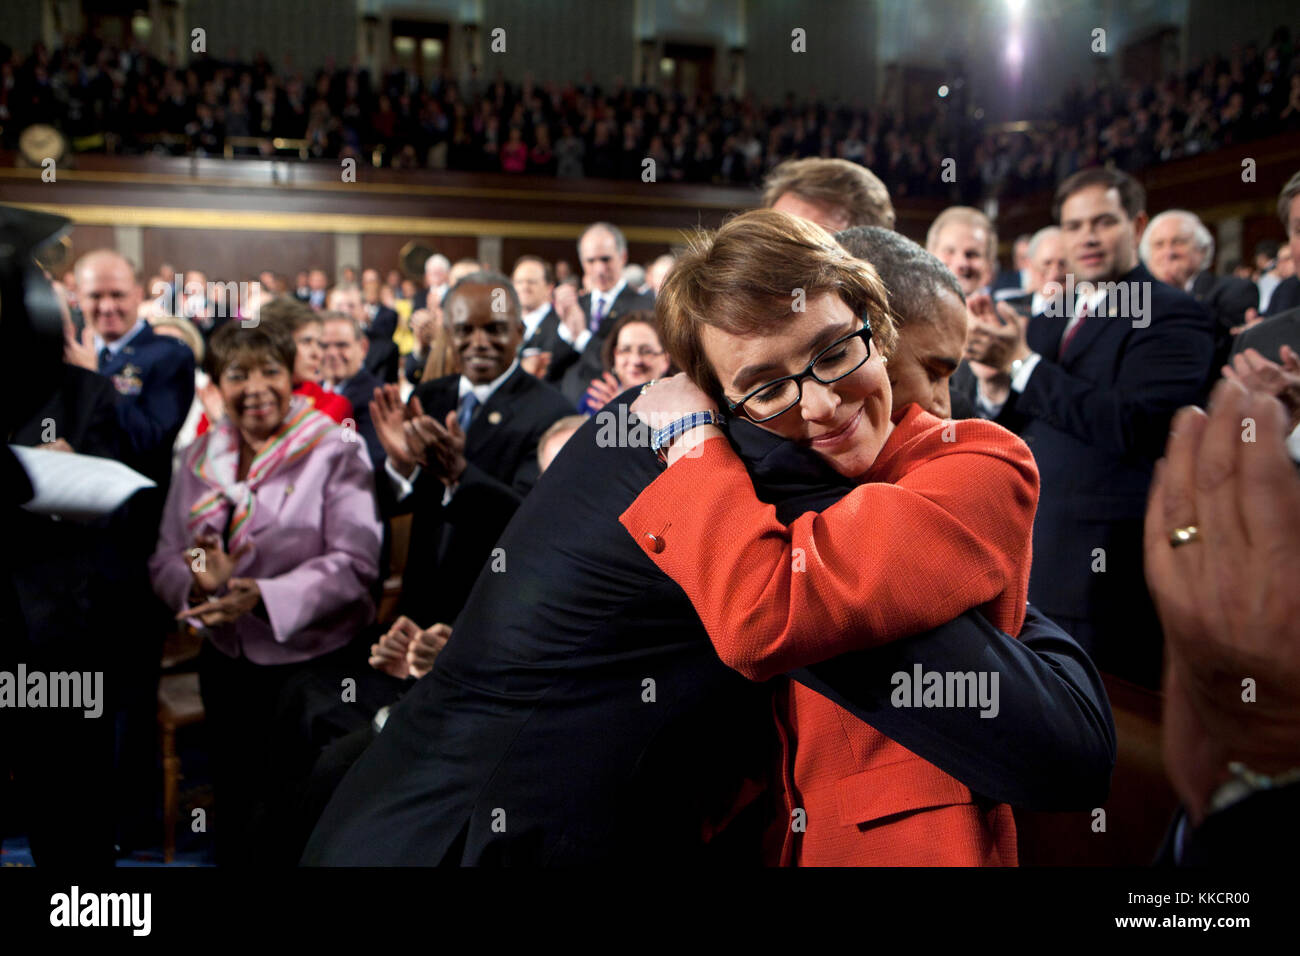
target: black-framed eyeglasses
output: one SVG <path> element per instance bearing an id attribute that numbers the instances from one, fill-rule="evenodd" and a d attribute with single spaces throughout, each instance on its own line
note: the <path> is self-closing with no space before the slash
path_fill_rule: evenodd
<path id="1" fill-rule="evenodd" d="M 754 389 L 736 402 L 728 401 L 729 414 L 740 413 L 754 423 L 762 423 L 780 416 L 801 402 L 803 381 L 810 377 L 822 384 L 832 384 L 859 369 L 870 357 L 871 328 L 869 320 L 864 314 L 862 328 L 834 342 L 817 354 L 802 372 L 771 381 Z"/>

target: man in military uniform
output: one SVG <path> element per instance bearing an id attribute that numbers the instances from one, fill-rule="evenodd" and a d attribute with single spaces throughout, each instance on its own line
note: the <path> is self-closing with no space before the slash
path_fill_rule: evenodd
<path id="1" fill-rule="evenodd" d="M 170 476 L 172 447 L 194 398 L 194 357 L 189 348 L 174 338 L 157 335 L 139 313 L 143 292 L 130 262 L 112 250 L 97 250 L 82 257 L 76 265 L 79 299 L 87 324 L 79 340 L 68 340 L 65 360 L 110 378 L 118 395 L 117 414 L 123 434 L 123 461 L 166 488 Z"/>

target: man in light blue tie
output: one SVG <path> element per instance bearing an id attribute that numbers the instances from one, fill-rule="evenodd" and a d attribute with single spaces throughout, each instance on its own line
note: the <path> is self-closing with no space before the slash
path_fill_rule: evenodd
<path id="1" fill-rule="evenodd" d="M 592 382 L 605 370 L 602 357 L 605 334 L 619 316 L 632 311 L 653 309 L 653 295 L 639 294 L 628 286 L 622 275 L 628 256 L 626 239 L 618 228 L 610 223 L 598 222 L 586 228 L 578 242 L 579 256 L 590 293 L 580 298 L 581 313 L 574 309 L 563 315 L 558 331 L 561 342 L 556 350 L 547 373 L 547 380 L 553 384 L 576 406 Z"/>

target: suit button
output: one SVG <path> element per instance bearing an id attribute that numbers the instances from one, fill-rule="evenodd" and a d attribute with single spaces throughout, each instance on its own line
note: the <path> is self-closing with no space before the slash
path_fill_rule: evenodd
<path id="1" fill-rule="evenodd" d="M 659 554 L 665 549 L 665 543 L 662 537 L 649 533 L 645 536 L 648 542 L 647 547 L 652 553 Z"/>

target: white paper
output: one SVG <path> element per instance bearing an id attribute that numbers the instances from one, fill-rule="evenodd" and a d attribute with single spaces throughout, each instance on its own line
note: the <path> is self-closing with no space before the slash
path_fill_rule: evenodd
<path id="1" fill-rule="evenodd" d="M 140 490 L 156 487 L 156 483 L 123 464 L 114 460 L 93 456 L 14 445 L 9 446 L 27 473 L 35 493 L 33 498 L 22 507 L 40 515 L 79 520 L 87 520 L 110 514 Z"/>

